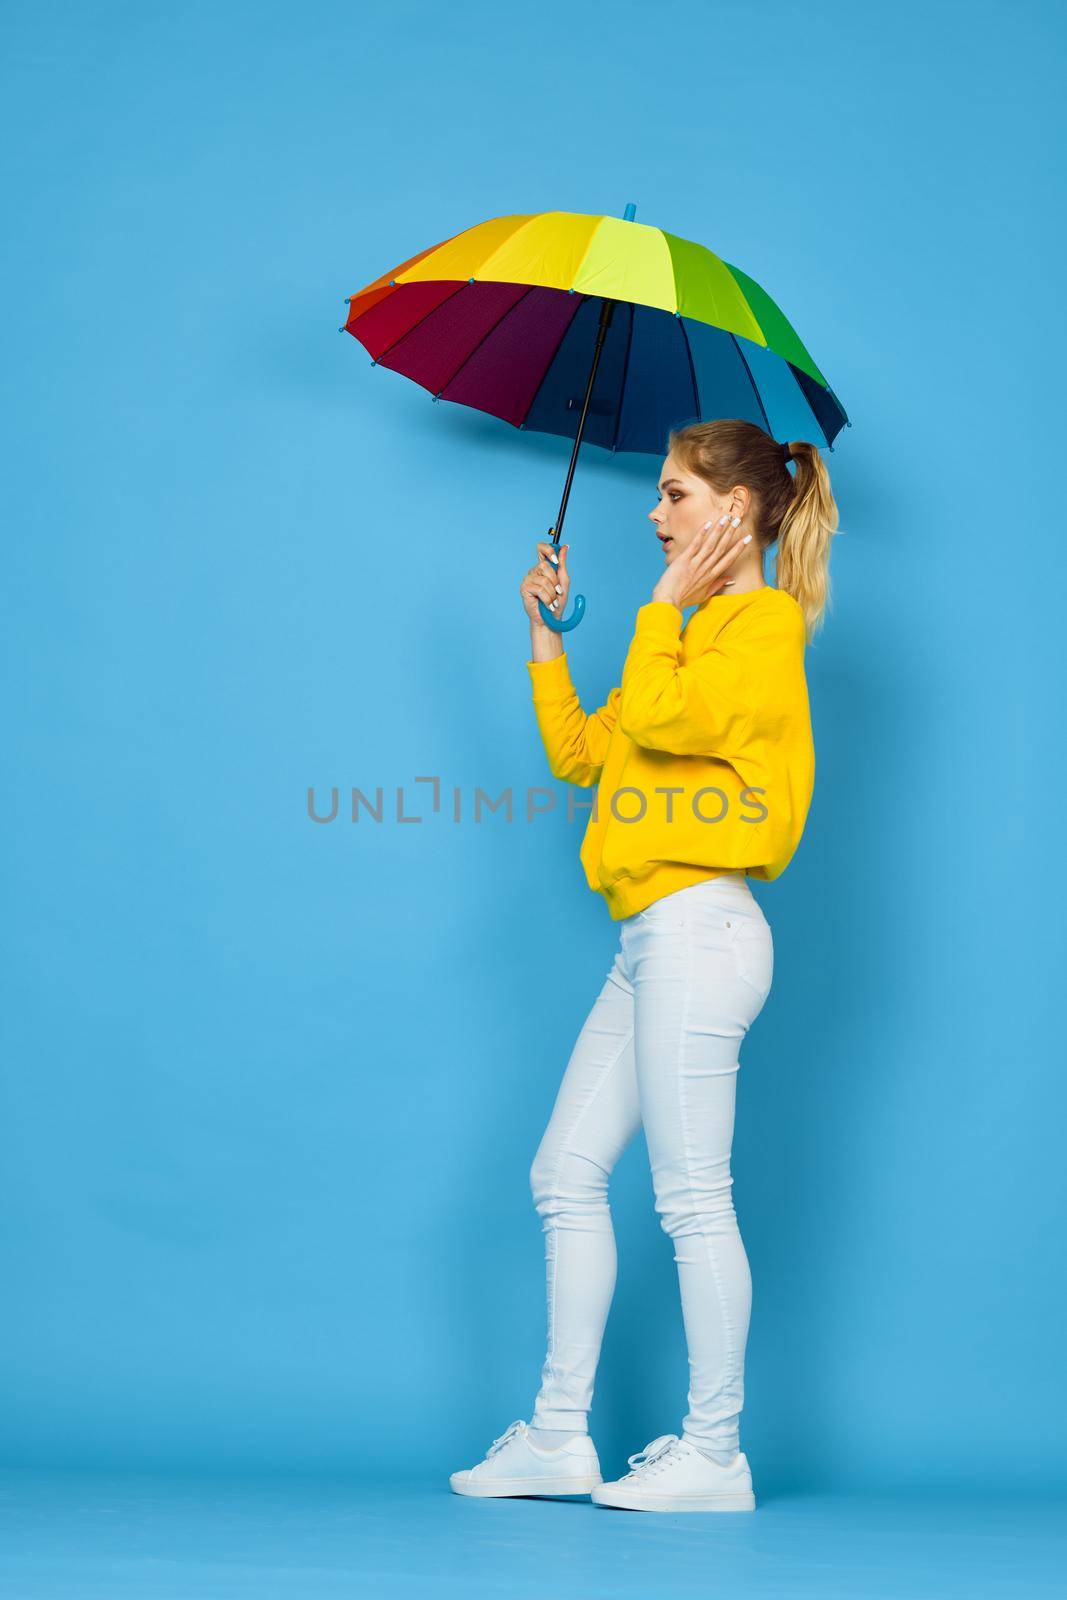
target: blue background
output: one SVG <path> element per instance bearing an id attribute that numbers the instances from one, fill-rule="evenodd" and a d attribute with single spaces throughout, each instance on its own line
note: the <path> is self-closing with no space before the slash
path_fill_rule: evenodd
<path id="1" fill-rule="evenodd" d="M 448 1474 L 531 1408 L 544 1348 L 543 1243 L 527 1173 L 573 1041 L 614 954 L 618 931 L 577 864 L 584 819 L 548 774 L 532 713 L 518 584 L 557 509 L 570 446 L 431 399 L 337 332 L 345 297 L 417 251 L 490 216 L 523 211 L 623 212 L 706 244 L 762 281 L 795 322 L 853 419 L 828 458 L 845 530 L 833 549 L 834 610 L 808 661 L 819 770 L 806 838 L 785 876 L 755 889 L 776 933 L 776 985 L 742 1056 L 734 1192 L 756 1284 L 742 1437 L 762 1489 L 1003 1485 L 1063 1487 L 1063 1150 L 1061 757 L 1055 735 L 1063 670 L 1061 261 L 1062 9 L 1053 5 L 654 7 L 203 4 L 8 5 L 2 107 L 8 252 L 4 265 L 4 932 L 0 1454 L 10 1466 L 289 1466 Z M 639 1139 L 613 1184 L 621 1269 L 591 1424 L 610 1463 L 681 1423 L 687 1378 L 677 1283 Z M 660 565 L 648 521 L 660 459 L 582 452 L 565 532 L 590 612 L 567 646 L 587 709 L 607 698 Z M 470 820 L 473 792 L 552 790 L 553 815 Z M 345 796 L 382 785 L 387 820 L 345 820 Z M 340 819 L 315 826 L 305 797 L 342 789 Z M 444 808 L 434 817 L 418 775 L 441 778 Z M 398 785 L 419 825 L 390 814 Z"/>

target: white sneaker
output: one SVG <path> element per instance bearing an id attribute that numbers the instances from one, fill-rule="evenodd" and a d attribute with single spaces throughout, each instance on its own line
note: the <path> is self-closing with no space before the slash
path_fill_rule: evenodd
<path id="1" fill-rule="evenodd" d="M 484 1459 L 473 1467 L 450 1474 L 450 1485 L 454 1493 L 479 1497 L 586 1494 L 602 1481 L 597 1454 L 589 1435 L 578 1432 L 553 1451 L 541 1448 L 529 1439 L 527 1422 L 517 1419 L 490 1447 Z"/>
<path id="2" fill-rule="evenodd" d="M 602 1483 L 592 1491 L 592 1500 L 596 1505 L 646 1511 L 750 1511 L 756 1508 L 748 1460 L 740 1451 L 728 1466 L 716 1464 L 687 1442 L 671 1434 L 657 1438 L 627 1460 L 633 1470 L 618 1480 Z"/>

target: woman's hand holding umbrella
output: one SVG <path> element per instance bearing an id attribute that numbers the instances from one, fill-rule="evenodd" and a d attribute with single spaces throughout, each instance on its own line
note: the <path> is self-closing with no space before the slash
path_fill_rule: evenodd
<path id="1" fill-rule="evenodd" d="M 683 550 L 663 573 L 657 582 L 652 595 L 652 600 L 672 603 L 681 611 L 687 606 L 701 603 L 723 589 L 731 581 L 726 577 L 730 567 L 751 540 L 751 534 L 739 534 L 740 520 L 726 514 L 716 523 L 707 522 L 689 545 Z"/>
<path id="2" fill-rule="evenodd" d="M 538 602 L 542 602 L 551 609 L 556 617 L 562 616 L 566 608 L 570 585 L 570 577 L 566 567 L 566 558 L 569 546 L 558 547 L 550 541 L 540 541 L 537 545 L 539 560 L 527 573 L 520 585 L 520 594 L 524 608 L 532 624 L 543 629 L 545 625 L 541 616 Z M 558 568 L 554 563 L 558 558 Z"/>

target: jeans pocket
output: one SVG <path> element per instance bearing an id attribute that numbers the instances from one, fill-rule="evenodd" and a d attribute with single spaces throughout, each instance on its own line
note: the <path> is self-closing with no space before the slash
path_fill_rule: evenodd
<path id="1" fill-rule="evenodd" d="M 770 926 L 761 912 L 754 915 L 731 916 L 732 928 L 731 949 L 738 974 L 760 997 L 762 1003 L 769 994 L 773 978 L 773 939 Z"/>

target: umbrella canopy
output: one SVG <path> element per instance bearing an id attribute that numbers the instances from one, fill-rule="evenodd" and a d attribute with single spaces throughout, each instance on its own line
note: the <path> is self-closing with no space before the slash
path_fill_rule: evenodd
<path id="1" fill-rule="evenodd" d="M 806 430 L 814 443 L 831 443 L 849 419 L 787 317 L 757 282 L 703 246 L 632 220 L 632 206 L 623 218 L 560 211 L 491 218 L 417 254 L 351 296 L 345 328 L 367 349 L 374 363 L 403 374 L 439 398 L 470 406 L 522 428 L 576 438 L 610 450 L 664 454 L 669 429 L 716 417 L 746 418 L 778 437 L 777 419 L 794 438 Z M 590 359 L 604 302 L 615 302 L 591 393 L 586 396 Z M 800 401 L 811 430 L 795 426 Z"/>

